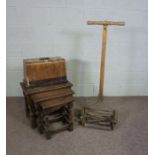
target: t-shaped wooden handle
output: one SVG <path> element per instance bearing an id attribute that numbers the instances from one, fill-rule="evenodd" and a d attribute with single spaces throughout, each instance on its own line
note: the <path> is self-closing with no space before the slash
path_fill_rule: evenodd
<path id="1" fill-rule="evenodd" d="M 125 22 L 121 22 L 109 21 L 87 21 L 87 24 L 90 25 L 110 25 L 123 26 L 125 25 Z"/>
<path id="2" fill-rule="evenodd" d="M 101 59 L 100 74 L 100 79 L 99 88 L 98 101 L 102 101 L 103 97 L 104 79 L 105 63 L 106 53 L 106 49 L 107 33 L 107 29 L 109 25 L 122 26 L 126 25 L 125 24 L 125 22 L 121 22 L 109 21 L 87 21 L 87 24 L 90 25 L 101 25 L 103 26 L 102 41 Z"/>

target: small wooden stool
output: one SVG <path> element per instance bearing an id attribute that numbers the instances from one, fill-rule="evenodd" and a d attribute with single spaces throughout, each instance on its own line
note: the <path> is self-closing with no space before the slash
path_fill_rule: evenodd
<path id="1" fill-rule="evenodd" d="M 70 96 L 69 98 L 67 99 L 71 101 L 69 103 L 66 99 L 67 102 L 59 105 L 51 106 L 44 108 L 43 103 L 41 104 L 43 105 L 37 104 L 37 121 L 38 129 L 40 133 L 41 134 L 45 133 L 46 138 L 49 139 L 51 138 L 52 134 L 57 133 L 59 132 L 68 129 L 66 130 L 72 131 L 73 129 L 73 116 L 72 112 L 73 98 L 72 100 Z M 58 127 L 54 129 L 55 122 L 56 123 L 60 125 Z"/>

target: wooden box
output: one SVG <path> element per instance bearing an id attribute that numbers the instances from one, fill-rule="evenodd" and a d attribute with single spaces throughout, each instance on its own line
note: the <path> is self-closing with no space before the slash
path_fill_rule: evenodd
<path id="1" fill-rule="evenodd" d="M 66 72 L 65 61 L 63 58 L 59 57 L 54 57 L 56 58 L 42 58 L 26 59 L 23 61 L 24 65 L 24 82 L 27 87 L 29 86 L 33 86 L 37 85 L 37 86 L 46 84 L 47 85 L 58 83 L 61 83 L 66 82 Z"/>

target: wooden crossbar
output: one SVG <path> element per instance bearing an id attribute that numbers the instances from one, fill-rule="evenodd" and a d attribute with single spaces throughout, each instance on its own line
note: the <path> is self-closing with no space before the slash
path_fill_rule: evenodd
<path id="1" fill-rule="evenodd" d="M 109 21 L 87 21 L 87 24 L 90 25 L 111 25 L 120 26 L 124 26 L 125 24 L 125 22 L 119 21 L 121 22 Z"/>

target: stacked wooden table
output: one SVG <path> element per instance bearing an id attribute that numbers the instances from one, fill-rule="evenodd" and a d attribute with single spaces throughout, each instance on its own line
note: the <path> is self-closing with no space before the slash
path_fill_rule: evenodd
<path id="1" fill-rule="evenodd" d="M 42 135 L 44 133 L 47 139 L 50 139 L 52 134 L 66 129 L 73 131 L 72 108 L 74 100 L 73 96 L 72 85 L 67 79 L 66 74 L 65 64 L 65 60 L 61 58 L 41 58 L 39 59 L 28 59 L 24 60 L 24 80 L 20 83 L 22 88 L 25 99 L 25 107 L 26 115 L 30 120 L 32 128 L 37 128 Z"/>

